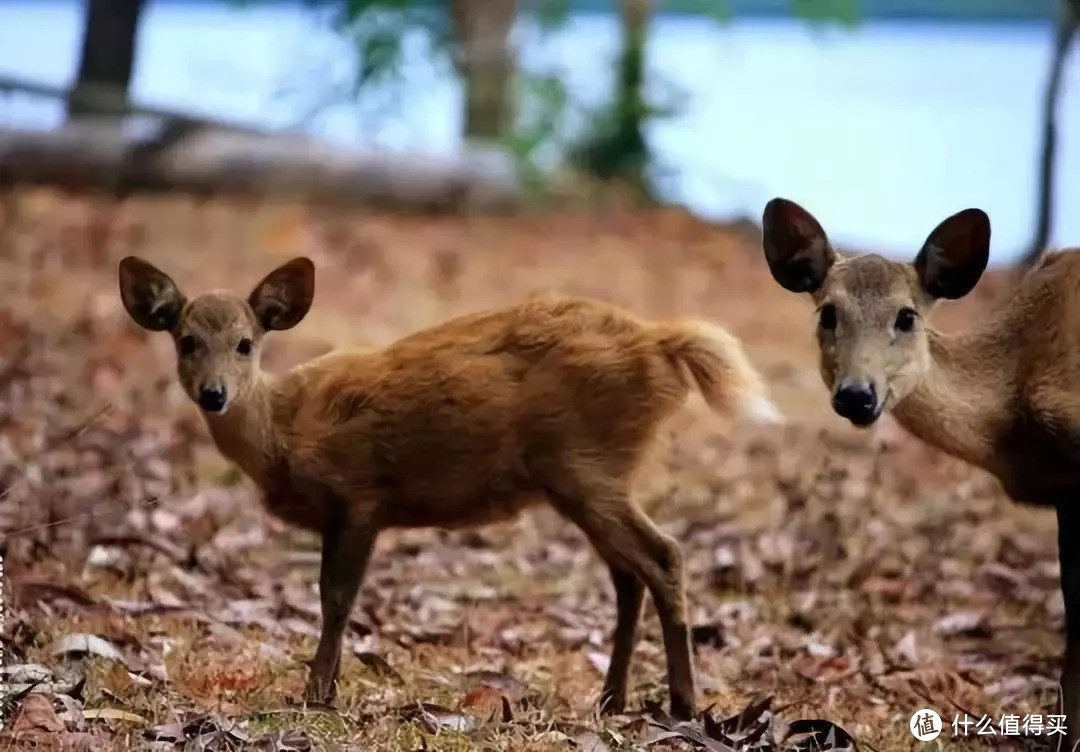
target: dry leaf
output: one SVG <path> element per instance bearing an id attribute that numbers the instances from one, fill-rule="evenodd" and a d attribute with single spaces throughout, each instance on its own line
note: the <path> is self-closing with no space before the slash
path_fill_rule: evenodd
<path id="1" fill-rule="evenodd" d="M 55 656 L 62 656 L 70 654 L 91 654 L 105 659 L 127 664 L 124 656 L 107 640 L 92 634 L 72 634 L 64 637 L 51 647 L 50 653 Z"/>
<path id="2" fill-rule="evenodd" d="M 461 732 L 467 732 L 475 728 L 475 720 L 471 715 L 454 711 L 433 703 L 421 703 L 417 705 L 408 705 L 398 710 L 404 718 L 417 718 L 428 733 L 436 733 L 441 730 Z"/>
<path id="3" fill-rule="evenodd" d="M 661 728 L 712 752 L 738 752 L 735 747 L 722 741 L 710 737 L 704 729 L 693 723 L 684 721 L 677 721 L 665 712 L 654 702 L 646 701 L 645 705 L 651 717 L 652 722 Z"/>
<path id="4" fill-rule="evenodd" d="M 464 677 L 470 686 L 485 686 L 499 691 L 517 703 L 531 694 L 530 688 L 522 681 L 508 674 L 499 672 L 483 670 L 467 672 Z"/>
<path id="5" fill-rule="evenodd" d="M 81 704 L 73 698 L 67 695 L 57 695 L 56 700 L 60 701 L 65 710 L 57 715 L 65 724 L 72 726 L 77 731 L 84 731 L 87 726 L 85 717 Z"/>
<path id="6" fill-rule="evenodd" d="M 597 734 L 591 731 L 586 731 L 577 735 L 573 740 L 577 747 L 584 752 L 610 752 L 609 748 Z"/>
<path id="7" fill-rule="evenodd" d="M 378 675 L 385 678 L 389 678 L 400 683 L 404 681 L 400 674 L 380 655 L 366 651 L 354 651 L 354 655 L 366 666 Z"/>
<path id="8" fill-rule="evenodd" d="M 83 709 L 83 717 L 87 720 L 114 720 L 143 725 L 149 722 L 144 718 L 136 714 L 121 709 L 111 708 L 96 708 L 94 709 Z"/>
<path id="9" fill-rule="evenodd" d="M 508 698 L 497 690 L 488 686 L 480 685 L 468 692 L 462 701 L 461 707 L 469 709 L 475 717 L 488 719 L 499 718 L 505 723 L 512 722 L 513 717 Z"/>
<path id="10" fill-rule="evenodd" d="M 918 663 L 918 652 L 916 635 L 914 631 L 908 631 L 896 644 L 893 649 L 897 655 L 910 664 L 915 665 Z"/>
<path id="11" fill-rule="evenodd" d="M 609 669 L 610 663 L 610 658 L 607 654 L 596 651 L 591 651 L 587 653 L 587 658 L 596 671 L 602 675 L 606 675 Z"/>
<path id="12" fill-rule="evenodd" d="M 10 722 L 10 729 L 15 732 L 38 731 L 57 733 L 65 730 L 64 724 L 58 717 L 54 709 L 52 697 L 43 693 L 31 692 L 20 703 Z"/>
<path id="13" fill-rule="evenodd" d="M 39 604 L 60 601 L 65 601 L 75 606 L 87 609 L 93 609 L 98 607 L 99 603 L 82 589 L 70 584 L 60 584 L 49 582 L 24 580 L 15 584 L 14 588 L 15 596 L 20 602 L 35 603 Z"/>
<path id="14" fill-rule="evenodd" d="M 955 612 L 940 619 L 934 624 L 934 631 L 945 636 L 965 635 L 970 636 L 989 636 L 986 613 L 970 611 L 968 612 Z"/>
<path id="15" fill-rule="evenodd" d="M 797 720 L 790 724 L 785 739 L 799 738 L 795 748 L 796 752 L 827 752 L 832 751 L 841 752 L 845 750 L 852 752 L 858 752 L 858 746 L 854 739 L 843 729 L 830 721 L 818 719 Z"/>
<path id="16" fill-rule="evenodd" d="M 305 732 L 300 730 L 284 730 L 270 733 L 256 739 L 245 749 L 249 749 L 253 752 L 310 752 L 313 748 L 311 741 Z"/>

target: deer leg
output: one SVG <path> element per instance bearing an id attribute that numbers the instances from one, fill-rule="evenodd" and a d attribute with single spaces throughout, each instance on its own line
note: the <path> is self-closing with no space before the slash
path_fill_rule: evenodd
<path id="1" fill-rule="evenodd" d="M 1064 750 L 1080 749 L 1080 553 L 1076 548 L 1076 537 L 1080 532 L 1080 501 L 1071 499 L 1057 504 L 1059 554 L 1061 585 L 1065 609 L 1066 633 L 1066 647 L 1061 678 L 1062 711 L 1066 716 L 1066 734 Z"/>
<path id="2" fill-rule="evenodd" d="M 642 574 L 650 590 L 661 624 L 666 655 L 672 716 L 678 719 L 691 720 L 695 711 L 695 689 L 691 658 L 689 622 L 685 594 L 683 556 L 675 541 L 662 533 L 643 517 L 634 522 L 637 534 L 642 542 L 648 541 L 653 548 Z"/>
<path id="3" fill-rule="evenodd" d="M 611 568 L 629 571 L 650 590 L 660 620 L 665 648 L 672 716 L 681 719 L 689 719 L 694 715 L 695 691 L 690 652 L 689 630 L 684 586 L 683 557 L 675 541 L 660 531 L 633 503 L 627 494 L 607 489 L 584 497 L 575 504 L 562 503 L 559 508 L 582 529 Z M 614 659 L 609 673 L 616 667 Z"/>
<path id="4" fill-rule="evenodd" d="M 345 525 L 331 526 L 324 532 L 320 576 L 320 596 L 322 615 L 322 629 L 305 694 L 308 702 L 315 704 L 330 704 L 335 699 L 339 673 L 343 635 L 364 574 L 376 537 L 375 531 L 366 526 Z"/>
<path id="5" fill-rule="evenodd" d="M 610 571 L 616 597 L 617 618 L 609 667 L 605 679 L 601 702 L 601 712 L 605 714 L 615 714 L 622 713 L 626 705 L 629 666 L 636 639 L 636 630 L 644 594 L 644 587 L 641 582 L 632 572 L 610 565 Z"/>

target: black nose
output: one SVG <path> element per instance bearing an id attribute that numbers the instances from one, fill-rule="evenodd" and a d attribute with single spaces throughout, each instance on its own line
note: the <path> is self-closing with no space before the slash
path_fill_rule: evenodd
<path id="1" fill-rule="evenodd" d="M 198 402 L 199 406 L 205 411 L 210 412 L 220 412 L 225 406 L 227 399 L 227 391 L 223 388 L 205 388 L 200 391 Z"/>
<path id="2" fill-rule="evenodd" d="M 835 393 L 833 399 L 833 408 L 839 415 L 860 426 L 867 426 L 874 422 L 879 414 L 876 390 L 873 384 L 862 382 L 843 382 Z"/>

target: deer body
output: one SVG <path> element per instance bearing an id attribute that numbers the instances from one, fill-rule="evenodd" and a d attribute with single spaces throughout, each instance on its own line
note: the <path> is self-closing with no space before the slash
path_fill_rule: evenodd
<path id="1" fill-rule="evenodd" d="M 721 329 L 696 322 L 644 322 L 615 306 L 587 299 L 539 297 L 512 308 L 464 316 L 408 336 L 379 351 L 329 354 L 282 373 L 266 374 L 257 367 L 257 346 L 265 331 L 295 325 L 307 311 L 313 294 L 311 262 L 296 259 L 267 276 L 247 299 L 212 292 L 188 302 L 162 272 L 135 258 L 121 262 L 121 292 L 129 312 L 140 325 L 170 331 L 177 343 L 181 383 L 202 408 L 215 445 L 262 489 L 267 509 L 284 520 L 323 535 L 320 591 L 324 623 L 306 694 L 311 702 L 333 699 L 345 626 L 378 532 L 390 527 L 457 527 L 510 518 L 532 503 L 545 500 L 582 529 L 610 568 L 618 610 L 612 658 L 601 701 L 605 710 L 620 713 L 625 703 L 629 660 L 645 587 L 652 593 L 663 628 L 673 712 L 685 718 L 693 713 L 694 697 L 681 554 L 673 539 L 659 531 L 631 500 L 629 484 L 664 420 L 679 408 L 695 385 L 717 412 L 748 411 L 766 419 L 778 417 L 737 341 Z"/>
<path id="2" fill-rule="evenodd" d="M 966 333 L 944 334 L 921 322 L 938 300 L 961 298 L 973 289 L 989 260 L 990 221 L 980 210 L 968 209 L 947 218 L 932 231 L 911 265 L 872 255 L 842 257 L 832 248 L 820 224 L 805 209 L 783 198 L 768 203 L 763 216 L 765 254 L 775 281 L 793 292 L 809 293 L 817 305 L 821 376 L 832 393 L 834 410 L 857 426 L 869 426 L 888 410 L 904 428 L 927 443 L 994 474 L 1013 501 L 1056 508 L 1062 588 L 1066 612 L 1066 650 L 1061 684 L 1069 750 L 1080 745 L 1080 555 L 1075 542 L 1080 526 L 1080 249 L 1048 254 L 1018 284 L 1010 300 Z"/>
<path id="3" fill-rule="evenodd" d="M 1013 500 L 1035 505 L 1055 506 L 1062 495 L 1068 496 L 1080 488 L 1080 301 L 1080 250 L 1052 254 L 1023 278 L 1006 306 L 996 311 L 972 331 L 950 336 L 929 330 L 931 367 L 920 384 L 891 410 L 893 415 L 909 432 L 953 455 L 993 473 Z"/>

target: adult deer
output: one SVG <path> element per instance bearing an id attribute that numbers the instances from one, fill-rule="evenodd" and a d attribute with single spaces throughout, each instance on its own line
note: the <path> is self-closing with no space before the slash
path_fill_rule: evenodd
<path id="1" fill-rule="evenodd" d="M 1061 683 L 1069 749 L 1080 741 L 1080 550 L 1071 538 L 1080 530 L 1080 251 L 1050 253 L 1022 279 L 1008 302 L 970 331 L 949 335 L 934 330 L 925 319 L 938 300 L 962 298 L 973 289 L 987 266 L 991 233 L 989 217 L 979 209 L 967 209 L 950 216 L 933 229 L 911 263 L 894 262 L 873 254 L 845 257 L 834 251 L 820 223 L 800 205 L 780 197 L 767 203 L 763 213 L 764 251 L 772 276 L 785 290 L 810 294 L 817 306 L 821 377 L 831 391 L 833 409 L 856 426 L 869 426 L 888 410 L 909 432 L 943 451 L 993 473 L 1013 500 L 1057 509 L 1061 585 L 1066 609 L 1066 648 Z"/>
<path id="2" fill-rule="evenodd" d="M 267 332 L 292 328 L 306 316 L 314 296 L 314 266 L 302 257 L 273 270 L 246 296 L 216 290 L 188 299 L 169 276 L 142 259 L 127 257 L 119 263 L 119 285 L 123 304 L 134 321 L 147 330 L 168 332 L 176 343 L 178 375 L 185 392 L 201 409 L 216 447 L 260 486 L 267 509 L 286 521 L 323 535 L 320 587 L 322 629 L 306 690 L 308 701 L 325 704 L 335 697 L 345 627 L 378 532 L 391 527 L 453 527 L 506 519 L 541 498 L 582 529 L 609 567 L 616 595 L 617 621 L 601 703 L 605 712 L 621 712 L 625 706 L 629 663 L 645 587 L 651 592 L 662 625 L 672 714 L 687 719 L 695 710 L 682 556 L 676 541 L 656 528 L 631 498 L 631 480 L 662 425 L 695 387 L 717 413 L 743 412 L 769 421 L 779 417 L 738 340 L 719 327 L 696 321 L 646 322 L 607 302 L 575 298 L 539 297 L 505 309 L 464 316 L 412 334 L 374 352 L 335 352 L 274 375 L 259 369 L 260 347 Z"/>

